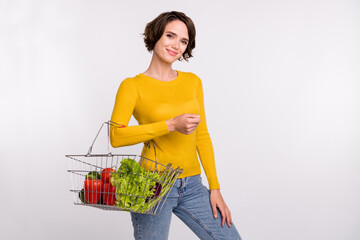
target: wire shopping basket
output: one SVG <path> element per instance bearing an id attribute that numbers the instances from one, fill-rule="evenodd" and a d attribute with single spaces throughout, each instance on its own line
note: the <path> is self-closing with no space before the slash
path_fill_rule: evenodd
<path id="1" fill-rule="evenodd" d="M 110 138 L 109 132 L 110 125 L 118 127 L 119 125 L 111 121 L 103 123 L 86 155 L 65 155 L 69 161 L 69 169 L 67 170 L 70 174 L 72 187 L 70 190 L 73 194 L 73 200 L 75 205 L 89 206 L 106 210 L 114 210 L 125 211 L 156 215 L 160 212 L 165 201 L 178 176 L 183 172 L 178 166 L 176 169 L 172 168 L 172 164 L 164 165 L 157 162 L 155 143 L 153 141 L 145 142 L 146 147 L 143 156 L 151 146 L 150 142 L 154 145 L 155 161 L 140 155 L 128 154 L 112 154 L 109 150 L 107 154 L 92 154 L 92 149 L 95 142 L 104 125 L 107 124 L 108 140 L 108 150 Z"/>

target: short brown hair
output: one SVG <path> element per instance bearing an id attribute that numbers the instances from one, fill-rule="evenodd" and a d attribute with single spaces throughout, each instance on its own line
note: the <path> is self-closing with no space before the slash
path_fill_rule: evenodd
<path id="1" fill-rule="evenodd" d="M 162 13 L 157 17 L 146 25 L 144 33 L 143 33 L 145 45 L 148 51 L 151 52 L 154 48 L 156 43 L 162 36 L 164 32 L 166 25 L 170 22 L 174 20 L 180 20 L 186 25 L 188 30 L 189 40 L 187 47 L 182 56 L 183 59 L 187 61 L 188 58 L 193 57 L 192 51 L 195 47 L 195 40 L 196 32 L 194 24 L 192 20 L 183 13 L 175 11 L 167 12 Z M 180 56 L 179 61 L 182 60 Z"/>

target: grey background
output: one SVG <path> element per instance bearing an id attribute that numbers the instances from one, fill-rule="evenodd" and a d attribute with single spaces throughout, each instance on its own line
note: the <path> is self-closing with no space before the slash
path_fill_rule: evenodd
<path id="1" fill-rule="evenodd" d="M 68 164 L 65 154 L 85 154 L 102 122 L 110 118 L 117 89 L 122 79 L 146 71 L 152 55 L 147 52 L 140 35 L 146 24 L 162 12 L 173 10 L 182 11 L 192 18 L 197 28 L 197 46 L 189 63 L 175 63 L 174 69 L 195 72 L 203 80 L 208 127 L 214 146 L 218 173 L 223 195 L 232 212 L 234 222 L 244 240 L 320 240 L 356 240 L 360 238 L 360 126 L 360 5 L 359 1 L 334 0 L 330 1 L 283 1 L 279 0 L 219 1 L 0 1 L 0 110 L 1 158 L 0 177 L 0 239 L 132 239 L 132 229 L 129 214 L 124 212 L 110 212 L 72 205 L 70 175 L 66 172 Z M 194 234 L 174 216 L 170 232 L 170 239 L 197 239 Z M 114 150 L 114 152 L 137 152 L 141 145 Z M 100 139 L 95 151 L 102 152 L 107 148 Z"/>

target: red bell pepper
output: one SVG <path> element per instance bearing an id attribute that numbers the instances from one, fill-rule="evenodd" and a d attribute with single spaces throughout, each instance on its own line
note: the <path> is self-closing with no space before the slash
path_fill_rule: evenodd
<path id="1" fill-rule="evenodd" d="M 103 200 L 105 204 L 110 206 L 114 206 L 116 201 L 115 193 L 116 191 L 116 187 L 115 187 L 110 183 L 104 183 L 104 191 L 102 197 L 103 195 Z"/>
<path id="2" fill-rule="evenodd" d="M 115 170 L 111 168 L 106 168 L 102 170 L 101 175 L 101 179 L 103 182 L 104 183 L 109 183 L 113 173 L 115 173 Z"/>
<path id="3" fill-rule="evenodd" d="M 102 180 L 98 179 L 87 179 L 84 181 L 84 185 L 85 199 L 89 204 L 97 204 L 99 201 L 101 197 L 101 192 L 103 184 Z"/>

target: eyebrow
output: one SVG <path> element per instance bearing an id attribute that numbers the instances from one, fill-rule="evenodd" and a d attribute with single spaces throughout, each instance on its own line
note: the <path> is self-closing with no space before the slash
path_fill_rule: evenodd
<path id="1" fill-rule="evenodd" d="M 177 36 L 177 34 L 173 32 L 169 31 L 165 32 L 168 33 L 170 33 L 176 36 Z M 189 39 L 185 38 L 183 38 L 183 40 L 187 40 L 189 43 Z"/>

